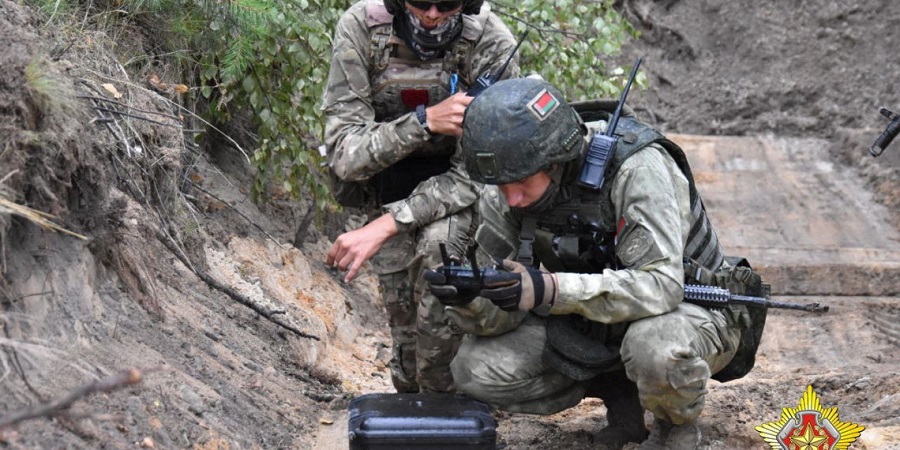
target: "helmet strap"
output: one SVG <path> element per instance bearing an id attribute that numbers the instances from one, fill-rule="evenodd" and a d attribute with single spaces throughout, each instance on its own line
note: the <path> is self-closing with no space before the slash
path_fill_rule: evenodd
<path id="1" fill-rule="evenodd" d="M 560 184 L 562 180 L 564 172 L 564 164 L 555 163 L 544 169 L 544 171 L 551 179 L 551 180 L 557 184 Z"/>

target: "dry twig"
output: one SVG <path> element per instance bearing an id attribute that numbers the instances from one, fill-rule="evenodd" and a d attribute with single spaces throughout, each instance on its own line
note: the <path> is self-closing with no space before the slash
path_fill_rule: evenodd
<path id="1" fill-rule="evenodd" d="M 322 340 L 316 336 L 304 332 L 288 321 L 284 310 L 268 308 L 250 299 L 231 288 L 219 282 L 195 266 L 181 249 L 175 238 L 166 232 L 168 221 L 161 212 L 156 211 L 161 226 L 154 231 L 157 239 L 179 259 L 187 268 L 193 272 L 209 286 L 226 294 L 238 302 L 252 309 L 267 319 L 301 337 Z M 118 127 L 118 123 L 110 114 L 123 114 L 102 106 L 99 102 L 118 103 L 93 96 L 81 96 L 93 102 L 95 111 L 110 131 L 121 140 L 127 149 L 131 148 L 121 129 L 117 130 L 113 129 L 111 125 Z M 137 200 L 145 205 L 148 209 L 153 209 L 145 195 L 136 187 L 123 178 L 123 187 Z M 196 116 L 190 111 L 174 102 L 158 95 L 152 91 L 148 91 L 160 98 L 179 108 L 183 112 Z M 281 246 L 272 236 L 236 209 L 239 214 L 261 230 L 270 238 Z M 249 157 L 239 145 L 228 136 L 221 133 L 242 152 L 249 163 Z M 159 205 L 166 205 L 164 199 L 159 197 L 161 189 L 154 189 Z M 130 86 L 147 91 L 147 89 L 133 83 L 125 82 Z M 97 92 L 86 80 L 82 80 L 83 85 Z M 220 201 L 217 197 L 194 184 L 200 190 Z M 213 129 L 220 131 L 201 118 L 197 117 Z M 137 163 L 138 168 L 146 173 L 142 165 Z M 118 162 L 124 167 L 122 161 Z M 141 117 L 144 121 L 148 119 Z"/>
<path id="2" fill-rule="evenodd" d="M 0 194 L 0 214 L 4 213 L 16 215 L 24 218 L 46 229 L 65 233 L 83 240 L 89 239 L 84 236 L 66 229 L 49 220 L 57 218 L 50 214 L 35 210 L 8 200 Z"/>
<path id="3" fill-rule="evenodd" d="M 283 245 L 263 228 L 239 210 L 234 206 L 190 180 L 187 180 L 193 187 L 197 189 L 222 203 L 230 208 L 247 221 L 266 235 L 271 240 L 282 249 L 286 249 Z"/>
<path id="4" fill-rule="evenodd" d="M 95 106 L 94 109 L 98 111 L 109 113 L 111 114 L 124 116 L 146 121 L 158 125 L 179 128 L 183 127 L 181 123 L 175 124 L 167 123 L 158 121 L 142 116 L 134 114 L 127 113 L 113 109 L 106 108 Z M 112 120 L 114 119 L 100 119 L 100 121 L 105 121 Z"/>
<path id="5" fill-rule="evenodd" d="M 91 71 L 99 77 L 112 80 L 123 83 L 131 87 L 145 91 L 154 94 L 158 98 L 172 105 L 180 111 L 193 117 L 220 134 L 240 151 L 248 163 L 252 163 L 248 153 L 239 143 L 226 133 L 198 115 L 194 112 L 175 102 L 162 96 L 159 96 L 156 92 L 138 84 L 128 81 L 124 81 L 120 79 L 115 79 L 103 74 Z"/>
<path id="6" fill-rule="evenodd" d="M 78 400 L 98 392 L 110 392 L 128 386 L 136 384 L 142 381 L 142 372 L 136 369 L 130 369 L 108 377 L 88 383 L 71 392 L 64 397 L 49 403 L 35 405 L 15 412 L 5 417 L 0 417 L 0 430 L 11 425 L 27 420 L 39 417 L 53 417 L 62 413 Z"/>
<path id="7" fill-rule="evenodd" d="M 104 97 L 94 96 L 87 96 L 79 95 L 78 98 L 81 98 L 99 101 L 109 103 L 127 108 L 131 110 L 143 113 L 161 116 L 172 119 L 180 123 L 183 120 L 179 117 L 171 114 L 137 108 L 133 106 L 120 102 L 108 99 Z"/>
<path id="8" fill-rule="evenodd" d="M 185 266 L 189 268 L 200 278 L 212 288 L 220 291 L 226 294 L 239 303 L 250 308 L 275 324 L 280 326 L 288 330 L 301 337 L 308 338 L 320 341 L 321 339 L 317 336 L 306 333 L 296 327 L 284 319 L 285 311 L 281 310 L 273 310 L 267 309 L 231 288 L 221 283 L 202 271 L 193 266 L 185 254 L 178 248 L 170 237 L 157 230 L 156 235 L 157 239 L 171 251 Z"/>
<path id="9" fill-rule="evenodd" d="M 0 316 L 0 328 L 2 328 L 6 337 L 6 342 L 0 337 L 0 346 L 6 353 L 13 368 L 8 367 L 5 358 L 2 362 L 4 367 L 4 374 L 0 377 L 0 381 L 6 378 L 10 370 L 15 370 L 25 385 L 35 396 L 43 401 L 44 397 L 30 382 L 23 369 L 21 361 L 15 345 L 10 345 L 11 342 L 14 342 L 9 331 L 8 323 L 5 317 Z"/>

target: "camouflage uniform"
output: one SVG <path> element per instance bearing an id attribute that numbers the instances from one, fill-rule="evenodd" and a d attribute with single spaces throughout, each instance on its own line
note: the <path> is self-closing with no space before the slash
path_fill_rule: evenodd
<path id="1" fill-rule="evenodd" d="M 689 181 L 666 149 L 652 143 L 627 158 L 616 172 L 609 175 L 604 186 L 612 207 L 601 221 L 616 224 L 615 255 L 624 268 L 593 273 L 560 272 L 543 261 L 558 276 L 558 296 L 553 307 L 524 312 L 504 312 L 482 297 L 465 306 L 448 308 L 448 314 L 468 333 L 451 368 L 461 392 L 511 411 L 549 415 L 577 404 L 585 395 L 586 385 L 553 369 L 542 358 L 547 337 L 546 326 L 549 315 L 576 314 L 603 324 L 629 323 L 620 349 L 626 375 L 636 383 L 641 405 L 659 418 L 677 424 L 693 422 L 702 410 L 708 378 L 731 362 L 747 320 L 739 311 L 711 311 L 681 301 L 684 274 L 683 259 L 699 225 L 709 227 L 708 221 L 692 205 Z M 479 203 L 483 221 L 475 238 L 495 256 L 516 259 L 523 216 L 508 207 L 496 186 L 486 186 Z M 721 249 L 711 228 L 694 253 L 707 255 L 710 270 L 723 264 Z M 534 247 L 552 245 L 553 236 L 541 232 L 539 223 Z M 589 122 L 588 140 L 597 129 L 605 129 L 605 121 Z M 564 210 L 557 204 L 544 214 L 550 216 L 562 214 Z"/>
<path id="2" fill-rule="evenodd" d="M 342 180 L 362 182 L 369 194 L 365 207 L 371 221 L 385 213 L 391 214 L 400 232 L 371 259 L 380 280 L 383 300 L 390 316 L 393 345 L 391 369 L 395 387 L 400 391 L 446 391 L 454 388 L 448 367 L 459 342 L 459 334 L 447 321 L 439 304 L 427 290 L 421 274 L 423 268 L 441 264 L 437 243 L 446 242 L 451 252 L 460 254 L 472 227 L 476 190 L 456 156 L 457 138 L 450 136 L 432 135 L 418 122 L 414 109 L 418 104 L 435 105 L 450 95 L 451 76 L 458 76 L 457 90 L 464 91 L 480 74 L 495 72 L 516 44 L 510 32 L 485 4 L 478 15 L 464 15 L 462 35 L 447 49 L 443 58 L 421 61 L 393 31 L 392 17 L 381 0 L 362 0 L 344 12 L 336 28 L 332 61 L 323 106 L 326 119 L 325 141 L 329 152 L 328 160 L 335 174 Z M 514 76 L 518 69 L 512 64 L 506 76 Z"/>

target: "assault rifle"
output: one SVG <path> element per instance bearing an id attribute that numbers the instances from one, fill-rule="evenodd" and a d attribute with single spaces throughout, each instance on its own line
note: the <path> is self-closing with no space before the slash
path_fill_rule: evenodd
<path id="1" fill-rule="evenodd" d="M 744 305 L 749 307 L 800 310 L 810 312 L 823 313 L 829 311 L 829 306 L 816 303 L 810 303 L 804 304 L 773 301 L 763 297 L 740 295 L 733 294 L 727 289 L 714 286 L 704 285 L 684 284 L 684 301 L 701 307 L 717 309 L 735 305 Z M 445 279 L 444 284 L 453 285 L 459 292 L 478 293 L 483 287 L 483 277 L 498 274 L 495 266 L 483 268 L 477 266 L 475 253 L 478 246 L 469 246 L 466 257 L 471 265 L 466 265 L 451 258 L 447 252 L 445 244 L 441 243 L 440 249 L 443 262 L 443 266 L 435 270 L 443 275 Z"/>
<path id="2" fill-rule="evenodd" d="M 803 304 L 771 301 L 763 297 L 748 296 L 731 294 L 730 290 L 714 286 L 685 284 L 684 289 L 684 302 L 708 308 L 724 308 L 730 305 L 745 305 L 750 307 L 801 310 L 811 312 L 828 312 L 829 306 L 816 303 Z"/>
<path id="3" fill-rule="evenodd" d="M 488 87 L 499 81 L 501 76 L 505 73 L 507 67 L 515 55 L 518 49 L 524 41 L 529 31 L 527 28 L 520 37 L 516 45 L 505 62 L 497 72 L 493 74 L 480 75 L 466 93 L 467 96 L 476 97 Z"/>
<path id="4" fill-rule="evenodd" d="M 882 107 L 880 111 L 881 114 L 891 121 L 886 128 L 872 146 L 869 147 L 869 152 L 874 158 L 882 154 L 884 150 L 900 132 L 900 116 L 887 108 Z"/>

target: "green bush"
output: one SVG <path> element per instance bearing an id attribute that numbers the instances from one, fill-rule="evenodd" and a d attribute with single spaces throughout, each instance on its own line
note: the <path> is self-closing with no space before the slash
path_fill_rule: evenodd
<path id="1" fill-rule="evenodd" d="M 209 121 L 221 123 L 232 119 L 234 110 L 253 119 L 255 150 L 252 160 L 259 173 L 253 190 L 256 199 L 264 199 L 269 187 L 274 185 L 295 196 L 310 195 L 320 210 L 336 208 L 320 173 L 322 158 L 317 150 L 323 131 L 320 98 L 327 78 L 333 30 L 338 17 L 352 3 L 348 0 L 138 0 L 101 5 L 93 2 L 83 2 L 89 8 L 105 8 L 145 26 L 155 39 L 164 40 L 164 47 L 157 57 L 168 58 L 167 62 L 183 68 L 186 78 L 194 80 L 195 91 L 207 99 L 210 107 L 203 113 Z M 606 63 L 636 31 L 612 8 L 613 0 L 586 2 L 570 0 L 499 0 L 491 6 L 517 35 L 527 28 L 532 31 L 521 49 L 520 63 L 525 73 L 538 73 L 562 89 L 571 100 L 615 96 L 624 84 L 624 68 Z M 47 11 L 52 4 L 56 12 L 65 1 L 34 0 L 35 4 Z"/>
<path id="2" fill-rule="evenodd" d="M 253 191 L 257 199 L 264 198 L 271 182 L 280 186 L 282 191 L 298 197 L 302 191 L 308 193 L 320 210 L 334 206 L 320 173 L 321 157 L 315 148 L 319 145 L 323 124 L 319 107 L 321 93 L 327 78 L 333 28 L 341 12 L 350 5 L 346 0 L 287 0 L 269 1 L 233 0 L 227 8 L 206 9 L 202 18 L 209 25 L 202 33 L 204 47 L 196 47 L 202 96 L 214 101 L 208 113 L 213 120 L 229 120 L 229 111 L 249 111 L 256 122 L 256 148 L 252 159 L 258 171 Z"/>
<path id="3" fill-rule="evenodd" d="M 494 11 L 501 16 L 515 34 L 520 35 L 528 28 L 529 34 L 520 51 L 520 63 L 525 74 L 535 72 L 563 90 L 569 100 L 582 100 L 616 96 L 624 86 L 626 71 L 621 67 L 608 62 L 620 52 L 623 44 L 630 38 L 636 35 L 636 30 L 612 7 L 613 1 L 533 0 L 500 0 L 491 3 Z M 643 77 L 638 77 L 638 85 L 644 84 Z"/>

